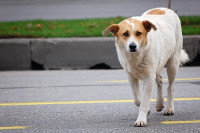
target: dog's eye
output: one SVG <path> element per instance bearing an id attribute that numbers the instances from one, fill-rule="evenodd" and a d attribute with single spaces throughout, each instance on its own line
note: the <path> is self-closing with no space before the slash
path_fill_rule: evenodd
<path id="1" fill-rule="evenodd" d="M 128 32 L 124 32 L 126 33 L 122 34 L 126 37 L 130 36 L 129 35 Z"/>
<path id="2" fill-rule="evenodd" d="M 143 33 L 139 32 L 138 32 L 137 31 L 136 36 L 139 36 Z"/>

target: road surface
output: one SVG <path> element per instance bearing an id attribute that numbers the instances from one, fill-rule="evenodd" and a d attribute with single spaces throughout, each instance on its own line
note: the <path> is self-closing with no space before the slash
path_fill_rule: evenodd
<path id="1" fill-rule="evenodd" d="M 123 70 L 99 70 L 53 71 L 8 71 L 0 72 L 0 133 L 34 133 L 38 132 L 43 133 L 81 133 L 97 133 L 101 132 L 108 133 L 112 132 L 117 133 L 142 133 L 146 132 L 151 133 L 170 133 L 174 132 L 179 133 L 200 133 L 200 67 L 181 67 L 177 76 L 175 86 L 175 116 L 164 116 L 162 112 L 156 112 L 155 107 L 155 95 L 156 91 L 155 87 L 152 96 L 152 101 L 150 106 L 151 112 L 148 118 L 148 126 L 143 128 L 134 127 L 133 125 L 138 115 L 138 108 L 134 105 L 132 91 L 127 81 L 127 77 Z M 164 96 L 166 99 L 167 78 L 165 70 L 162 75 L 164 79 Z"/>

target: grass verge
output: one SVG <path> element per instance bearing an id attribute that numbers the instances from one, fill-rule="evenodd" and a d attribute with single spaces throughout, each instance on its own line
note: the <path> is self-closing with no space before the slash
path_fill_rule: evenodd
<path id="1" fill-rule="evenodd" d="M 0 38 L 10 38 L 25 37 L 41 38 L 62 37 L 98 37 L 102 36 L 102 31 L 108 26 L 115 23 L 118 23 L 124 19 L 126 19 L 122 17 L 118 17 L 114 18 L 104 18 L 92 19 L 70 20 L 33 20 L 27 21 L 5 22 L 1 22 L 0 25 Z M 181 16 L 182 30 L 184 35 L 195 35 L 200 34 L 200 16 Z"/>

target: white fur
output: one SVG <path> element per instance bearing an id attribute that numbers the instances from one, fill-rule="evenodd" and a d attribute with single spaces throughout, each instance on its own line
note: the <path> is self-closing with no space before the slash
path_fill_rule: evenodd
<path id="1" fill-rule="evenodd" d="M 180 59 L 181 65 L 182 65 L 189 61 L 189 59 L 188 54 L 184 51 L 186 50 L 182 50 L 181 52 L 181 56 Z"/>
<path id="2" fill-rule="evenodd" d="M 174 83 L 175 77 L 179 67 L 181 61 L 185 63 L 188 59 L 188 55 L 182 50 L 182 46 L 183 40 L 180 21 L 177 15 L 171 10 L 164 8 L 158 8 L 165 11 L 165 15 L 148 15 L 146 11 L 141 17 L 132 17 L 140 21 L 148 20 L 156 26 L 157 30 L 155 32 L 152 28 L 147 37 L 148 39 L 148 44 L 144 47 L 140 48 L 138 43 L 132 35 L 127 41 L 126 48 L 118 46 L 117 41 L 116 42 L 116 46 L 119 60 L 122 66 L 127 73 L 130 84 L 133 91 L 135 103 L 139 108 L 139 114 L 134 126 L 147 126 L 147 116 L 149 109 L 150 99 L 155 80 L 156 80 L 158 90 L 157 93 L 157 103 L 156 107 L 157 111 L 161 111 L 164 106 L 164 102 L 162 92 L 162 77 L 160 74 L 165 65 L 167 68 L 168 77 L 169 81 L 168 94 L 167 100 L 168 99 L 167 105 L 165 109 L 164 114 L 170 115 L 174 115 L 174 104 L 173 99 Z M 137 50 L 138 52 L 133 53 L 129 52 L 129 48 L 128 46 L 131 42 L 135 42 L 138 46 Z M 143 80 L 143 88 L 140 96 L 139 84 L 139 80 Z M 134 28 L 134 24 L 126 21 L 132 25 L 132 28 Z"/>

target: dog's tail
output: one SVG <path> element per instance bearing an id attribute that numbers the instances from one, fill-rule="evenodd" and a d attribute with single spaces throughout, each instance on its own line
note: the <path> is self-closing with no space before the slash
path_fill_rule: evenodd
<path id="1" fill-rule="evenodd" d="M 186 50 L 182 49 L 180 57 L 180 65 L 182 65 L 189 61 L 189 59 L 188 54 L 184 51 Z"/>

